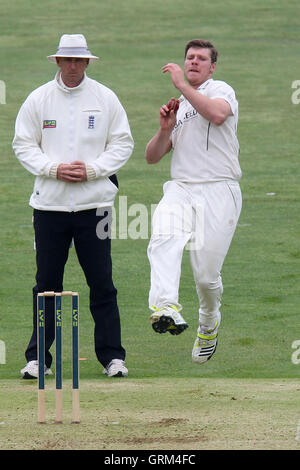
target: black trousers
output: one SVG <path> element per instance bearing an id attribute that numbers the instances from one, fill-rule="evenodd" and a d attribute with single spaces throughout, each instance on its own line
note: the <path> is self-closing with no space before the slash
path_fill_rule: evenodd
<path id="1" fill-rule="evenodd" d="M 107 220 L 107 213 L 100 216 L 96 216 L 96 209 L 77 212 L 59 212 L 34 210 L 34 227 L 35 233 L 37 270 L 36 275 L 36 284 L 33 290 L 33 333 L 25 354 L 26 361 L 37 360 L 37 293 L 47 291 L 63 292 L 63 280 L 65 265 L 67 261 L 70 245 L 73 239 L 77 256 L 86 278 L 87 283 L 90 289 L 90 310 L 95 323 L 94 337 L 96 357 L 105 368 L 112 359 L 125 359 L 125 351 L 121 344 L 121 333 L 120 320 L 117 299 L 117 291 L 114 286 L 112 278 L 111 243 L 110 237 L 99 237 L 96 232 L 97 224 L 102 220 Z M 45 329 L 46 347 L 45 358 L 46 366 L 50 368 L 52 361 L 52 356 L 49 350 L 55 338 L 54 297 L 45 297 Z"/>

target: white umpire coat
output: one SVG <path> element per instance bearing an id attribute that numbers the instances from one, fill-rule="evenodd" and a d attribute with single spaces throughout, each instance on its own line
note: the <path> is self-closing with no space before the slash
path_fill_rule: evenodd
<path id="1" fill-rule="evenodd" d="M 86 76 L 77 88 L 64 88 L 59 84 L 59 70 L 55 79 L 34 90 L 28 97 L 21 107 L 16 120 L 13 148 L 17 157 L 23 166 L 36 177 L 29 205 L 36 209 L 73 212 L 112 205 L 118 190 L 109 178 L 123 166 L 131 156 L 134 145 L 126 113 L 115 93 L 105 86 Z M 52 171 L 60 163 L 70 163 L 78 159 L 86 163 L 88 170 L 88 181 L 79 183 L 67 183 L 56 179 L 56 171 Z"/>

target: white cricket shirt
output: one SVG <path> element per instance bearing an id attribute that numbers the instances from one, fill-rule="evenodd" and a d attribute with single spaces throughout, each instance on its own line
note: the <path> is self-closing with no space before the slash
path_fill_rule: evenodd
<path id="1" fill-rule="evenodd" d="M 177 122 L 171 135 L 173 151 L 171 166 L 171 175 L 172 179 L 183 182 L 201 183 L 228 180 L 239 180 L 242 174 L 238 159 L 239 151 L 239 145 L 237 137 L 238 109 L 238 103 L 236 99 L 234 90 L 227 83 L 217 80 L 209 79 L 198 88 L 198 92 L 210 98 L 222 98 L 230 104 L 233 115 L 228 117 L 223 124 L 219 126 L 215 125 L 200 115 L 182 95 L 179 109 L 177 113 Z"/>

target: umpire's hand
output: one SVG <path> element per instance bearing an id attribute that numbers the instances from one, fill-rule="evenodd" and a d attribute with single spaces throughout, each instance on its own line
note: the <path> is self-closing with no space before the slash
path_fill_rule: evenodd
<path id="1" fill-rule="evenodd" d="M 76 183 L 80 182 L 87 181 L 87 179 L 86 166 L 84 162 L 79 161 L 75 161 L 70 164 L 60 164 L 57 169 L 57 179 L 61 180 L 65 182 L 69 182 Z"/>

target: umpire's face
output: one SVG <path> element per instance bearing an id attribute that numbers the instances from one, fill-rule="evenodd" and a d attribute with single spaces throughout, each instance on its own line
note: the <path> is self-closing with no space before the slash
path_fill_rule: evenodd
<path id="1" fill-rule="evenodd" d="M 197 88 L 203 83 L 211 77 L 216 67 L 216 63 L 211 63 L 211 52 L 209 48 L 190 47 L 187 52 L 184 64 L 184 68 L 185 76 L 192 87 Z"/>
<path id="2" fill-rule="evenodd" d="M 57 66 L 61 69 L 61 73 L 62 79 L 66 86 L 73 88 L 80 84 L 84 77 L 84 73 L 89 63 L 88 59 L 81 58 L 67 57 L 58 57 L 57 60 Z"/>

